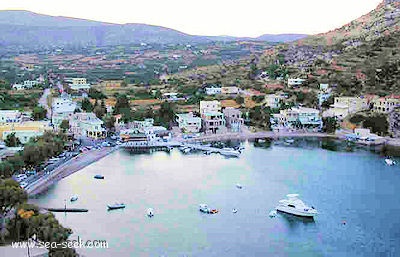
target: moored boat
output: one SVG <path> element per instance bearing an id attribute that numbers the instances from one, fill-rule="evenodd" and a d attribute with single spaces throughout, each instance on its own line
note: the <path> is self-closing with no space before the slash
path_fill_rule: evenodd
<path id="1" fill-rule="evenodd" d="M 93 177 L 96 179 L 104 179 L 104 177 L 105 176 L 101 175 L 98 174 Z"/>
<path id="2" fill-rule="evenodd" d="M 231 157 L 239 157 L 241 153 L 239 152 L 241 151 L 238 151 L 230 149 L 228 150 L 222 149 L 221 151 L 220 149 L 220 154 L 224 156 Z"/>
<path id="3" fill-rule="evenodd" d="M 392 166 L 396 164 L 396 162 L 390 158 L 386 158 L 385 161 L 385 162 L 388 166 Z"/>
<path id="4" fill-rule="evenodd" d="M 288 194 L 286 199 L 281 200 L 280 199 L 279 204 L 276 208 L 277 211 L 279 211 L 298 216 L 309 217 L 313 217 L 317 215 L 318 214 L 317 210 L 314 209 L 314 207 L 310 207 L 305 204 L 302 200 L 298 199 L 299 194 Z"/>
<path id="5" fill-rule="evenodd" d="M 77 200 L 78 200 L 78 196 L 77 195 L 73 195 L 70 199 L 71 202 L 73 202 Z"/>
<path id="6" fill-rule="evenodd" d="M 240 184 L 236 184 L 236 186 L 238 189 L 242 189 L 244 187 Z"/>
<path id="7" fill-rule="evenodd" d="M 125 208 L 127 206 L 123 203 L 116 203 L 112 205 L 107 205 L 108 209 L 108 210 L 121 209 Z"/>
<path id="8" fill-rule="evenodd" d="M 147 216 L 149 217 L 153 217 L 154 215 L 154 210 L 152 208 L 148 208 L 147 211 Z"/>
<path id="9" fill-rule="evenodd" d="M 211 212 L 210 211 L 210 210 L 207 205 L 208 204 L 200 204 L 199 207 L 200 212 L 207 213 Z"/>

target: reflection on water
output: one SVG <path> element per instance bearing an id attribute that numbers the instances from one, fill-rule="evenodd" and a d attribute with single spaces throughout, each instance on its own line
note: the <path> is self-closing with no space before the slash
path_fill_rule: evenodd
<path id="1" fill-rule="evenodd" d="M 300 225 L 315 225 L 315 221 L 314 218 L 310 217 L 303 217 L 289 214 L 284 212 L 278 211 L 279 216 L 282 217 L 285 222 L 287 222 L 287 224 L 290 229 L 294 229 L 296 228 Z"/>

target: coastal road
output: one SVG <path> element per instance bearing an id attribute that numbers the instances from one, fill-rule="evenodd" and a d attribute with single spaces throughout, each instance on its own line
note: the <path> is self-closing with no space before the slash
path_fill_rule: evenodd
<path id="1" fill-rule="evenodd" d="M 28 194 L 32 196 L 41 192 L 46 189 L 55 182 L 95 162 L 109 154 L 119 148 L 117 147 L 105 147 L 100 149 L 91 150 L 85 153 L 81 154 L 62 164 L 56 168 L 49 174 L 42 177 L 30 185 L 25 189 Z"/>

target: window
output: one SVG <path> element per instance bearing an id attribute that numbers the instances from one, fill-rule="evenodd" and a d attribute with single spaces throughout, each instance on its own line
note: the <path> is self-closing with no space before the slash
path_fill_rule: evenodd
<path id="1" fill-rule="evenodd" d="M 296 208 L 295 207 L 295 206 L 291 204 L 289 204 L 288 207 Z"/>

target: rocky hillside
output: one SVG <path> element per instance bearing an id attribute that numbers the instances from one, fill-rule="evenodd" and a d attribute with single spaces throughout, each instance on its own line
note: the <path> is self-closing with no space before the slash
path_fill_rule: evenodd
<path id="1" fill-rule="evenodd" d="M 280 45 L 273 50 L 266 52 L 260 59 L 258 65 L 262 70 L 276 64 L 276 61 L 283 57 L 284 62 L 278 63 L 287 70 L 290 77 L 299 77 L 308 78 L 308 82 L 317 86 L 320 82 L 338 84 L 338 93 L 343 94 L 359 94 L 360 92 L 377 93 L 382 95 L 394 92 L 400 93 L 400 73 L 400 0 L 386 0 L 369 13 L 335 30 L 302 39 L 290 44 Z"/>

